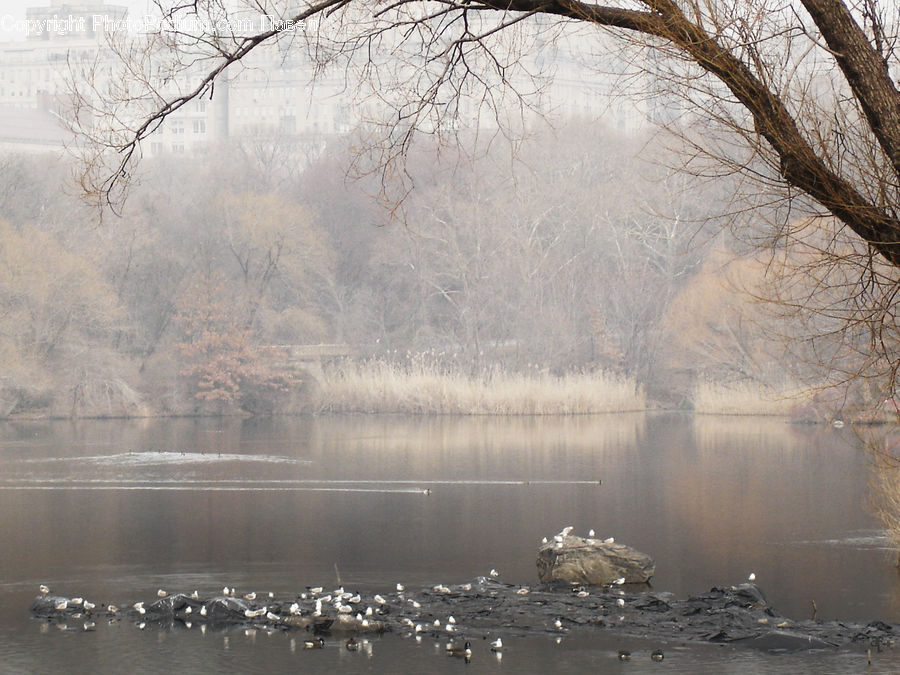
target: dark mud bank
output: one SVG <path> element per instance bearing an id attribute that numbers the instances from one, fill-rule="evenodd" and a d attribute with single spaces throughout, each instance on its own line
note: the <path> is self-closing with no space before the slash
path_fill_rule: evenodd
<path id="1" fill-rule="evenodd" d="M 36 597 L 30 609 L 35 619 L 63 623 L 87 630 L 98 621 L 130 621 L 142 627 L 189 628 L 200 626 L 211 628 L 250 627 L 317 634 L 356 634 L 392 632 L 402 635 L 462 640 L 494 636 L 563 635 L 574 632 L 604 631 L 618 636 L 648 639 L 668 643 L 718 643 L 777 652 L 781 651 L 892 648 L 900 625 L 874 621 L 867 624 L 812 620 L 797 621 L 784 617 L 768 604 L 762 591 L 754 584 L 713 588 L 708 592 L 685 599 L 676 599 L 669 593 L 625 586 L 576 588 L 555 584 L 521 588 L 481 577 L 468 584 L 399 590 L 378 594 L 308 589 L 294 597 L 282 597 L 261 593 L 255 597 L 211 596 L 177 593 L 150 601 L 130 600 L 118 605 L 46 593 Z"/>

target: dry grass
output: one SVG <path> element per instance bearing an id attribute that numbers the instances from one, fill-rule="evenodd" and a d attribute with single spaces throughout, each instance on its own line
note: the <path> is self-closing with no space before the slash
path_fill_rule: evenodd
<path id="1" fill-rule="evenodd" d="M 758 383 L 750 382 L 720 383 L 712 382 L 700 382 L 694 387 L 694 412 L 708 414 L 788 416 L 799 406 L 812 401 L 813 391 L 792 383 L 785 383 L 777 387 L 766 386 Z"/>
<path id="2" fill-rule="evenodd" d="M 347 363 L 327 373 L 319 391 L 320 409 L 333 412 L 360 412 L 434 414 L 507 415 L 567 415 L 644 410 L 646 403 L 643 391 L 631 379 L 603 373 L 577 373 L 557 377 L 546 374 L 520 374 L 491 370 L 477 376 L 468 376 L 446 370 L 426 362 L 416 362 L 406 365 L 377 360 L 358 364 Z"/>
<path id="3" fill-rule="evenodd" d="M 869 507 L 885 528 L 885 533 L 897 552 L 896 563 L 900 568 L 900 459 L 894 454 L 885 450 L 881 443 L 866 443 L 872 459 L 872 468 L 870 480 L 869 501 Z"/>

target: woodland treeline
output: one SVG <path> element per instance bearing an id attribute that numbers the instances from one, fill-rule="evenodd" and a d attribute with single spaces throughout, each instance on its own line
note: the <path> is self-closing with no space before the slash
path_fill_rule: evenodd
<path id="1" fill-rule="evenodd" d="M 69 164 L 53 156 L 7 154 L 0 159 L 0 415 L 76 416 L 296 411 L 310 406 L 303 378 L 284 369 L 280 345 L 346 343 L 357 358 L 409 362 L 423 355 L 447 373 L 604 371 L 633 378 L 658 405 L 690 407 L 696 382 L 744 383 L 771 392 L 818 378 L 816 354 L 803 354 L 803 334 L 810 322 L 794 322 L 772 303 L 772 277 L 781 275 L 779 254 L 733 238 L 730 226 L 739 221 L 744 234 L 765 209 L 745 213 L 732 200 L 737 191 L 728 178 L 702 179 L 672 170 L 678 158 L 648 136 L 599 131 L 596 121 L 540 131 L 514 147 L 502 139 L 474 139 L 455 148 L 417 146 L 407 162 L 409 193 L 389 207 L 375 197 L 383 192 L 382 178 L 346 177 L 354 145 L 352 137 L 313 148 L 263 134 L 211 148 L 202 156 L 172 156 L 145 161 L 120 216 L 99 216 L 79 200 Z"/>

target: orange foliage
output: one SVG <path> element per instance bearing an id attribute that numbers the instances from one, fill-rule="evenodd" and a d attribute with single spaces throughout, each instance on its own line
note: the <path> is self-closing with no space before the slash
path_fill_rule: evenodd
<path id="1" fill-rule="evenodd" d="M 180 374 L 193 380 L 196 399 L 237 404 L 246 409 L 257 410 L 275 397 L 290 390 L 294 382 L 290 372 L 278 367 L 276 354 L 270 349 L 263 349 L 256 343 L 254 331 L 239 320 L 239 311 L 224 295 L 224 280 L 220 274 L 196 276 L 180 296 L 175 321 L 184 334 L 184 340 L 176 345 L 185 363 Z"/>

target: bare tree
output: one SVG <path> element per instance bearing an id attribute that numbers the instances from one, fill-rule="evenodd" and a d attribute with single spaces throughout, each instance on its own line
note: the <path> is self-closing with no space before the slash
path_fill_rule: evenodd
<path id="1" fill-rule="evenodd" d="M 261 0 L 169 2 L 155 0 L 163 22 L 157 33 L 117 45 L 124 68 L 100 74 L 98 64 L 72 64 L 86 76 L 76 98 L 80 129 L 90 141 L 84 187 L 107 203 L 117 200 L 148 137 L 173 113 L 197 97 L 215 97 L 215 84 L 229 72 L 249 64 L 250 54 L 265 44 L 277 44 L 280 51 L 305 50 L 313 63 L 345 72 L 348 85 L 387 103 L 392 111 L 376 124 L 366 150 L 387 179 L 404 172 L 402 164 L 417 133 L 453 134 L 461 118 L 491 115 L 503 131 L 512 123 L 509 111 L 528 107 L 543 75 L 540 58 L 523 58 L 571 38 L 594 54 L 612 44 L 646 77 L 636 78 L 635 96 L 673 95 L 683 103 L 663 112 L 659 119 L 677 132 L 686 169 L 700 175 L 735 174 L 746 182 L 743 197 L 755 200 L 735 210 L 734 227 L 782 251 L 787 244 L 817 242 L 820 251 L 811 265 L 841 266 L 839 274 L 811 277 L 832 283 L 825 294 L 789 299 L 788 305 L 824 308 L 835 326 L 829 331 L 868 356 L 859 362 L 886 381 L 882 387 L 892 391 L 898 366 L 894 304 L 900 255 L 900 98 L 893 77 L 900 20 L 890 3 L 877 1 L 802 0 L 802 6 L 764 1 L 646 0 L 610 5 L 564 0 L 402 1 L 372 4 L 349 0 L 323 0 L 300 4 Z M 762 231 L 747 214 L 765 215 L 773 226 Z M 852 341 L 838 326 L 853 325 Z M 628 74 L 626 65 L 611 68 Z"/>

